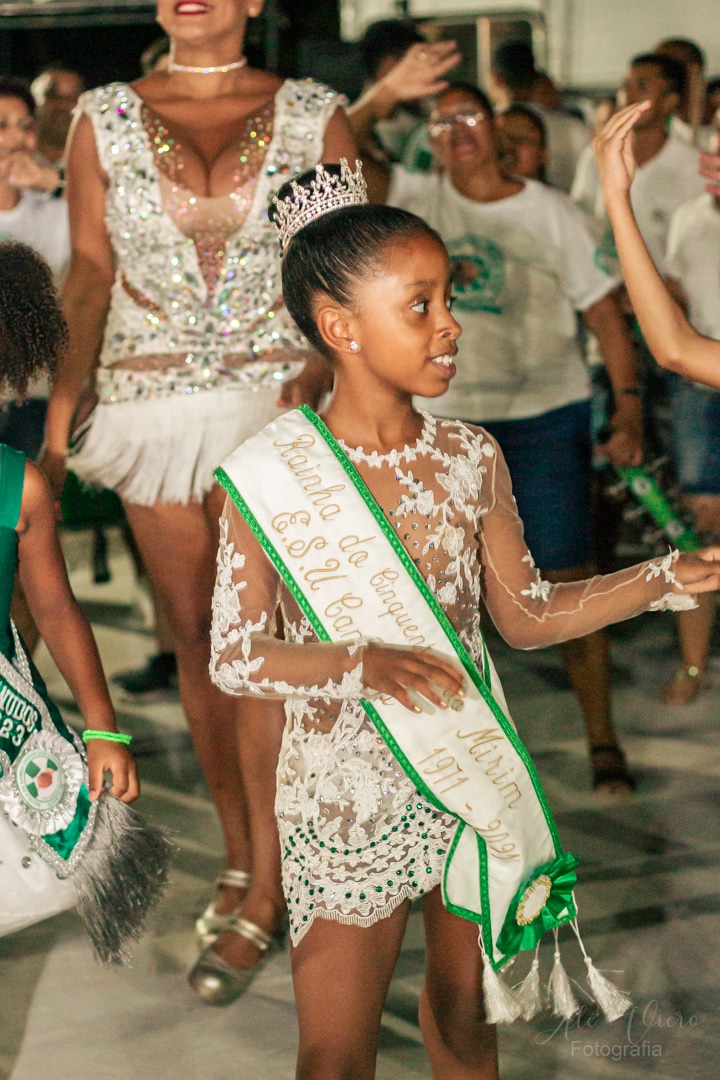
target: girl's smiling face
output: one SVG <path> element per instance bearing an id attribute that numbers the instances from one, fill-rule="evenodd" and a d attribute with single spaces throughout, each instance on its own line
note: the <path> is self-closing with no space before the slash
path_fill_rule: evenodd
<path id="1" fill-rule="evenodd" d="M 456 342 L 462 330 L 451 313 L 451 292 L 449 260 L 445 247 L 429 233 L 419 232 L 385 245 L 377 268 L 357 283 L 352 307 L 341 316 L 337 306 L 318 304 L 318 325 L 337 356 L 341 367 L 361 365 L 370 385 L 399 395 L 440 396 L 445 392 L 456 371 L 453 359 L 457 352 Z M 356 341 L 360 348 L 354 353 L 347 348 L 350 340 Z M 345 327 L 345 347 L 341 347 L 340 327 Z M 334 327 L 328 338 L 328 327 Z"/>

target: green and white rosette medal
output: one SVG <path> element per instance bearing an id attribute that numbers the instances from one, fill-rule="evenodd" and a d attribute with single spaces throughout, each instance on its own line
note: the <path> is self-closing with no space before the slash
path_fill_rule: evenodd
<path id="1" fill-rule="evenodd" d="M 22 828 L 29 837 L 31 848 L 63 878 L 73 874 L 91 837 L 97 808 L 89 799 L 87 765 L 80 741 L 59 719 L 52 716 L 46 702 L 34 687 L 29 663 L 14 625 L 15 660 L 11 662 L 0 652 L 0 809 L 12 823 Z"/>
<path id="2" fill-rule="evenodd" d="M 445 862 L 442 887 L 447 910 L 478 924 L 484 956 L 486 1010 L 492 1022 L 532 1016 L 542 1006 L 536 957 L 531 972 L 516 994 L 496 974 L 521 951 L 535 948 L 545 932 L 575 921 L 575 858 L 562 850 L 553 818 L 535 768 L 511 721 L 493 663 L 485 652 L 483 673 L 479 671 L 352 463 L 322 421 L 306 406 L 280 417 L 238 448 L 215 474 L 241 513 L 321 641 L 342 642 L 364 637 L 382 639 L 386 644 L 422 647 L 458 661 L 468 676 L 468 691 L 460 712 L 438 709 L 422 699 L 422 713 L 414 714 L 390 697 L 361 701 L 374 725 L 418 790 L 441 811 L 459 819 Z M 556 953 L 555 982 L 564 982 L 554 1004 L 570 1016 L 578 1007 Z"/>

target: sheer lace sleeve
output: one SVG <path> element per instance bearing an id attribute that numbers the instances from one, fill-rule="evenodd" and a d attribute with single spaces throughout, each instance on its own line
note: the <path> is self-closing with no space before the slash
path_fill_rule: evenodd
<path id="1" fill-rule="evenodd" d="M 233 503 L 228 498 L 220 522 L 220 540 L 212 614 L 210 675 L 213 681 L 225 692 L 238 695 L 261 695 L 274 698 L 299 697 L 326 700 L 362 697 L 362 640 L 339 644 L 317 642 L 305 620 L 297 627 L 286 622 L 284 632 L 296 640 L 290 641 L 277 637 L 280 596 L 280 578 Z"/>
<path id="2" fill-rule="evenodd" d="M 696 606 L 694 600 L 675 579 L 672 567 L 679 554 L 674 551 L 663 558 L 643 563 L 618 572 L 577 582 L 554 584 L 542 580 L 524 540 L 522 523 L 518 515 L 507 466 L 496 443 L 496 454 L 488 478 L 491 487 L 490 504 L 481 521 L 480 538 L 483 569 L 483 593 L 487 608 L 500 633 L 511 646 L 523 649 L 543 647 L 586 635 L 609 624 L 627 619 L 647 610 L 678 609 Z"/>

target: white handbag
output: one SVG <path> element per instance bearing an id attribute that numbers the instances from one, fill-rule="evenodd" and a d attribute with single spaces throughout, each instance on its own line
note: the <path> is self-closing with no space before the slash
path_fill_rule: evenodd
<path id="1" fill-rule="evenodd" d="M 13 824 L 0 812 L 0 938 L 75 906 L 76 898 L 71 879 L 60 879 L 54 869 L 32 850 L 28 836 L 22 827 Z"/>

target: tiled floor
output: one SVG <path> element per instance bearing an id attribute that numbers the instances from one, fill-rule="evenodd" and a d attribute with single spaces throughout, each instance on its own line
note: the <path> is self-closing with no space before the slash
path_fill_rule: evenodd
<path id="1" fill-rule="evenodd" d="M 504 1080 L 561 1080 L 662 1077 L 668 1080 L 718 1080 L 720 1073 L 718 1006 L 720 1002 L 720 894 L 717 864 L 720 845 L 720 760 L 717 728 L 718 688 L 683 710 L 660 705 L 655 691 L 674 663 L 672 618 L 654 614 L 624 625 L 614 632 L 614 702 L 618 725 L 640 780 L 638 796 L 618 804 L 597 803 L 588 793 L 588 773 L 576 703 L 566 684 L 557 650 L 515 655 L 498 641 L 491 643 L 520 730 L 533 753 L 559 823 L 565 846 L 581 858 L 579 900 L 584 941 L 599 968 L 622 972 L 638 1008 L 630 1019 L 598 1025 L 591 1010 L 566 1026 L 545 1017 L 501 1031 L 501 1074 Z M 275 956 L 244 998 L 227 1009 L 211 1009 L 192 996 L 183 974 L 193 955 L 192 921 L 209 897 L 212 878 L 222 864 L 219 830 L 192 755 L 179 704 L 172 701 L 140 709 L 118 701 L 121 726 L 134 734 L 144 784 L 143 813 L 170 826 L 179 846 L 168 894 L 129 969 L 107 972 L 95 966 L 75 916 L 69 913 L 0 941 L 0 1077 L 9 1080 L 112 1080 L 289 1080 L 293 1077 L 296 1031 L 287 953 Z M 84 537 L 71 537 L 67 546 L 76 589 L 94 623 L 108 673 L 140 663 L 153 645 L 128 601 L 130 573 L 118 540 L 113 543 L 113 582 L 92 587 L 84 561 Z M 385 1013 L 378 1076 L 383 1080 L 416 1080 L 431 1076 L 419 1038 L 416 1013 L 423 961 L 421 916 L 414 912 Z M 68 697 L 45 652 L 39 660 L 59 701 Z M 584 968 L 570 938 L 564 951 L 569 972 L 581 982 Z M 715 684 L 720 689 L 720 658 L 715 666 Z M 544 972 L 549 973 L 551 955 L 544 953 Z"/>

